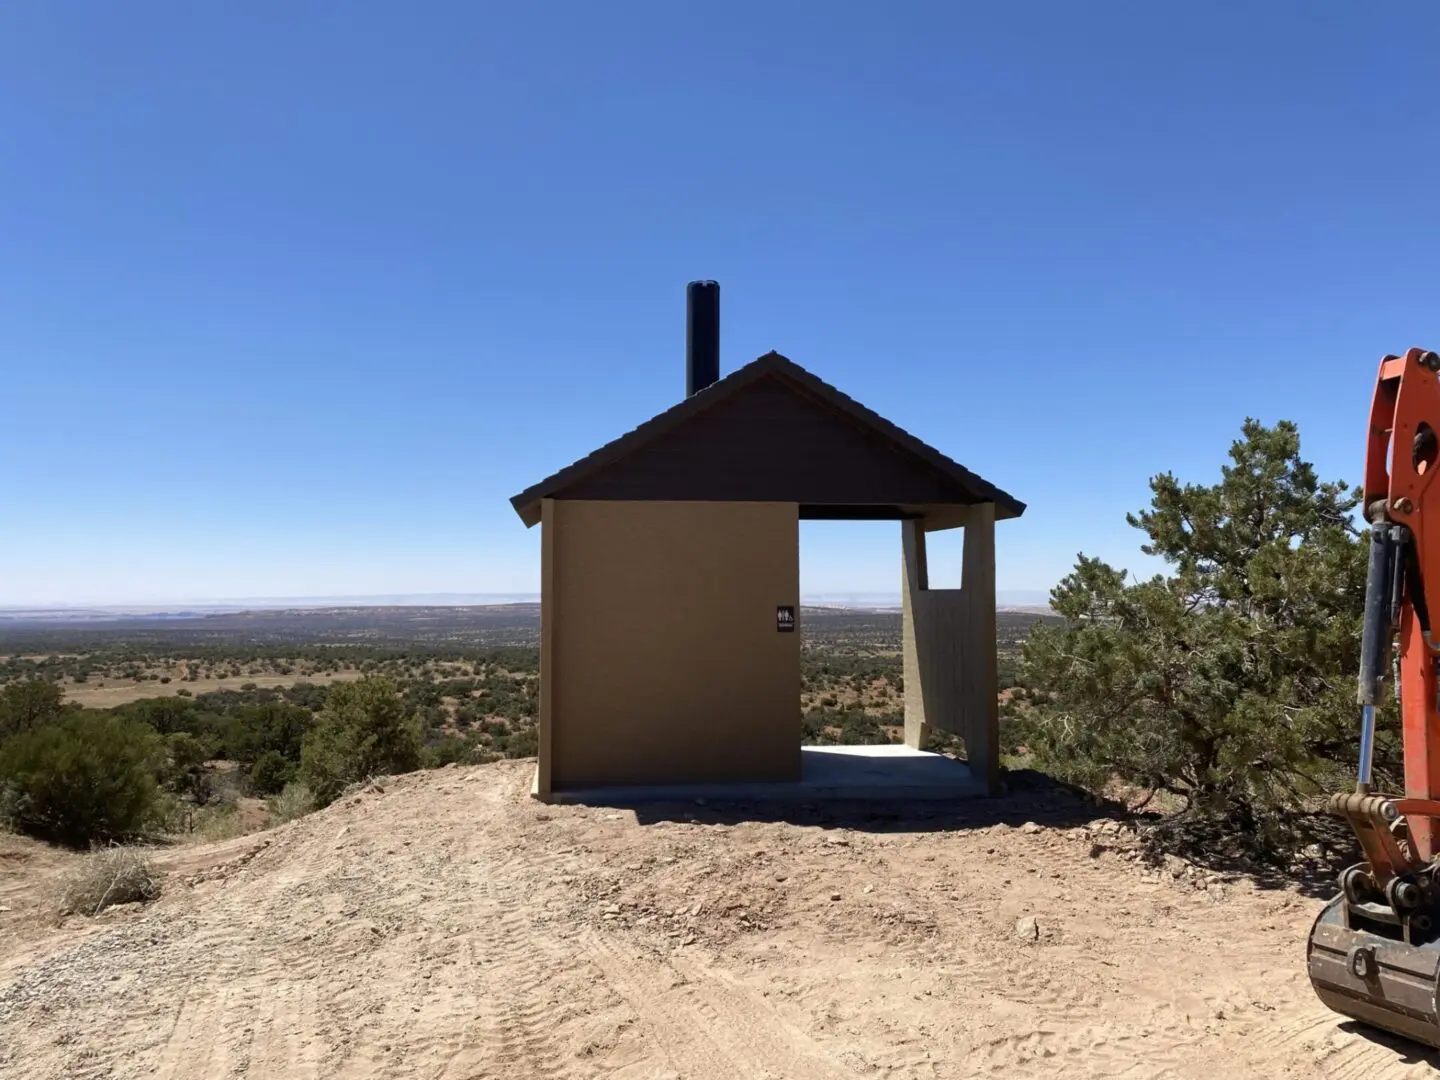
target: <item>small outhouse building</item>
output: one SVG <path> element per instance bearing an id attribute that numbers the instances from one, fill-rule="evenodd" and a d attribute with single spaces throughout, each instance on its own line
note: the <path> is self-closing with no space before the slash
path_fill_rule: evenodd
<path id="1" fill-rule="evenodd" d="M 540 526 L 542 580 L 539 760 L 534 793 L 544 800 L 571 788 L 799 780 L 801 772 L 799 522 L 808 519 L 896 520 L 900 527 L 906 744 L 919 748 L 929 726 L 961 735 L 972 775 L 993 792 L 999 787 L 994 523 L 1021 515 L 1025 505 L 775 351 L 719 378 L 718 285 L 697 281 L 688 288 L 687 396 L 677 404 L 511 499 L 525 526 Z M 965 529 L 961 588 L 930 589 L 924 540 L 928 532 Z"/>

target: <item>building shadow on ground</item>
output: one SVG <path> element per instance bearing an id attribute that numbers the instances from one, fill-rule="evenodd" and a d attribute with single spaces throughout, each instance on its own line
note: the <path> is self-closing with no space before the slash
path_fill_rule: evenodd
<path id="1" fill-rule="evenodd" d="M 1219 836 L 1181 838 L 1153 827 L 1164 820 L 1160 814 L 1132 814 L 1121 801 L 1103 798 L 1034 770 L 1010 770 L 1004 775 L 1005 793 L 992 798 L 974 797 L 945 800 L 914 800 L 883 798 L 803 801 L 694 799 L 659 802 L 590 801 L 586 804 L 631 811 L 640 825 L 680 822 L 703 825 L 730 826 L 746 823 L 774 823 L 881 834 L 971 831 L 1002 825 L 1018 827 L 1031 823 L 1047 829 L 1066 829 L 1112 821 L 1133 838 L 1145 862 L 1163 870 L 1168 854 L 1213 874 L 1246 879 L 1264 890 L 1294 889 L 1311 899 L 1329 899 L 1337 893 L 1337 871 L 1359 858 L 1351 837 L 1337 829 L 1322 856 L 1275 864 L 1256 859 L 1240 844 L 1223 842 Z M 1097 833 L 1096 844 L 1114 845 L 1118 829 L 1106 834 L 1103 827 Z"/>
<path id="2" fill-rule="evenodd" d="M 671 822 L 722 825 L 780 822 L 813 827 L 880 833 L 942 832 L 982 829 L 1001 824 L 1020 826 L 1030 821 L 1047 828 L 1073 828 L 1104 818 L 1123 818 L 1125 811 L 1122 804 L 1102 799 L 1037 772 L 1024 770 L 1008 772 L 1005 778 L 1006 793 L 993 798 L 973 798 L 909 800 L 903 798 L 825 799 L 812 801 L 728 800 L 701 800 L 631 803 L 618 799 L 613 803 L 597 804 L 633 811 L 641 825 Z"/>

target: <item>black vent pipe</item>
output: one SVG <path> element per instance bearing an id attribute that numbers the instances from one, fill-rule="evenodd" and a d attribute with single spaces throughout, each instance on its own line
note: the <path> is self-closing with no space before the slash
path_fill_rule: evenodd
<path id="1" fill-rule="evenodd" d="M 687 378 L 686 397 L 693 396 L 719 379 L 719 285 L 714 280 L 691 281 L 687 286 Z"/>

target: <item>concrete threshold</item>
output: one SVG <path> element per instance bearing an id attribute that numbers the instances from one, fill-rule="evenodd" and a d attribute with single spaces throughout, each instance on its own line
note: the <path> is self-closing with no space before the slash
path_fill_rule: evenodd
<path id="1" fill-rule="evenodd" d="M 602 786 L 551 792 L 550 803 L 585 804 L 616 806 L 687 801 L 801 803 L 844 800 L 929 801 L 983 797 L 987 793 L 983 782 L 974 778 L 965 762 L 896 744 L 865 746 L 806 746 L 801 748 L 802 776 L 798 782 L 756 782 Z"/>

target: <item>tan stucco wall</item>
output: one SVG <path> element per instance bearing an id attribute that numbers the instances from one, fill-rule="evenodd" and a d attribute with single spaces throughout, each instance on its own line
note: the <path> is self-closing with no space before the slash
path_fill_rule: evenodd
<path id="1" fill-rule="evenodd" d="M 545 500 L 542 547 L 543 576 L 541 754 L 538 792 L 603 784 L 795 780 L 800 773 L 799 632 L 776 632 L 776 606 L 799 606 L 798 507 L 794 504 Z"/>
<path id="2" fill-rule="evenodd" d="M 905 521 L 902 526 L 902 637 L 905 702 L 905 742 L 912 747 L 922 747 L 929 727 L 961 735 L 972 774 L 984 780 L 992 794 L 1000 791 L 996 635 L 994 504 L 978 504 L 966 513 L 961 589 L 930 589 L 924 521 Z"/>

